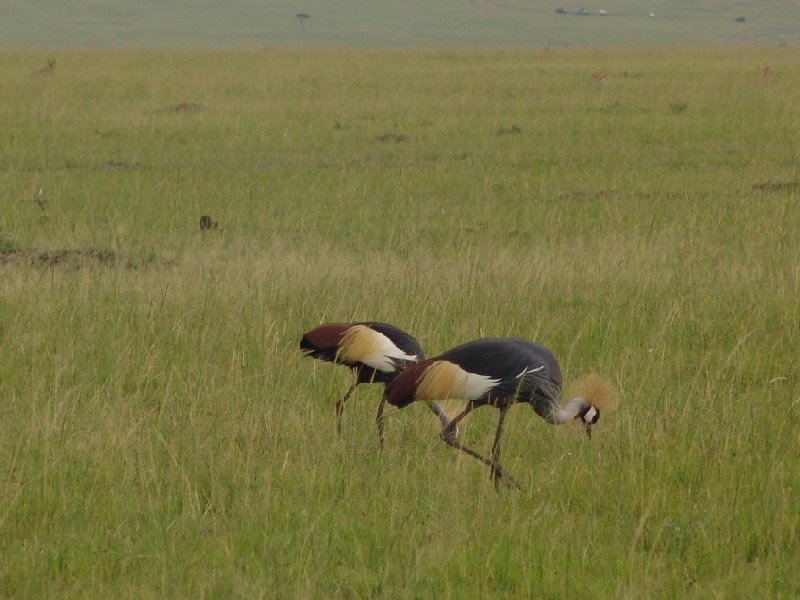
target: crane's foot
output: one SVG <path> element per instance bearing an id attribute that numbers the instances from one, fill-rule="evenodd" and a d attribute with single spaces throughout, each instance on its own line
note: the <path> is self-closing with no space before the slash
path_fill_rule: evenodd
<path id="1" fill-rule="evenodd" d="M 500 466 L 493 468 L 492 475 L 496 491 L 499 492 L 501 483 L 507 487 L 521 491 L 524 488 L 507 472 Z"/>
<path id="2" fill-rule="evenodd" d="M 455 445 L 456 441 L 457 427 L 455 431 L 446 427 L 440 432 L 440 438 L 445 442 L 450 445 Z"/>
<path id="3" fill-rule="evenodd" d="M 459 435 L 459 430 L 457 426 L 453 426 L 453 427 L 449 429 L 449 434 L 453 440 Z M 445 431 L 450 427 L 449 423 L 443 427 L 442 433 L 442 437 L 444 440 Z"/>

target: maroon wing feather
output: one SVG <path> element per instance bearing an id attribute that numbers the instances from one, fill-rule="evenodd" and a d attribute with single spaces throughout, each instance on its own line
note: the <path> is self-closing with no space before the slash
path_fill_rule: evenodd
<path id="1" fill-rule="evenodd" d="M 417 385 L 427 368 L 432 364 L 433 360 L 425 360 L 420 362 L 410 365 L 396 376 L 392 382 L 388 384 L 385 393 L 385 398 L 390 404 L 399 408 L 405 407 L 414 401 Z"/>

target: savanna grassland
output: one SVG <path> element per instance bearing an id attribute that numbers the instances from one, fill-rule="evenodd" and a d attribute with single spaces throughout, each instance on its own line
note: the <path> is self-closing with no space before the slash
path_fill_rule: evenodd
<path id="1" fill-rule="evenodd" d="M 300 48 L 340 46 L 374 48 L 477 46 L 489 48 L 516 46 L 582 47 L 616 45 L 641 46 L 664 45 L 796 45 L 800 28 L 800 15 L 796 0 L 586 0 L 576 5 L 565 0 L 534 2 L 527 0 L 385 0 L 378 2 L 363 0 L 226 0 L 165 0 L 138 2 L 115 0 L 4 0 L 0 31 L 0 40 L 4 45 L 44 47 L 230 47 L 263 46 Z"/>
<path id="2" fill-rule="evenodd" d="M 31 74 L 46 64 L 43 52 L 3 50 L 0 64 L 0 597 L 275 598 L 788 598 L 800 595 L 800 171 L 800 54 L 793 48 L 724 50 L 457 51 L 60 51 L 51 75 Z M 388 413 L 386 450 L 379 454 L 373 419 L 381 389 L 362 385 L 348 406 L 339 438 L 332 407 L 350 383 L 346 370 L 300 356 L 300 334 L 325 320 L 386 320 L 414 332 L 430 355 L 479 336 L 512 335 L 538 340 L 558 355 L 567 381 L 591 369 L 612 377 L 624 395 L 620 410 L 601 419 L 590 442 L 578 426 L 551 427 L 522 405 L 509 411 L 502 458 L 524 489 L 496 494 L 484 466 L 439 441 L 436 420 L 420 405 Z M 497 414 L 487 407 L 472 415 L 459 434 L 480 450 L 490 446 Z M 607 86 L 592 80 L 599 69 L 608 72 Z M 203 213 L 219 225 L 201 232 Z M 762 82 L 762 65 L 772 65 L 772 78 Z"/>

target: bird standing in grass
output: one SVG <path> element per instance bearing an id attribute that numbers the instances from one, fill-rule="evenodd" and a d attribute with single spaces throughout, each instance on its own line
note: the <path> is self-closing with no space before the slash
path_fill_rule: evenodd
<path id="1" fill-rule="evenodd" d="M 402 408 L 415 401 L 459 399 L 468 401 L 466 408 L 444 427 L 441 436 L 446 443 L 476 458 L 490 467 L 492 478 L 497 489 L 501 480 L 519 488 L 519 484 L 509 475 L 499 462 L 501 434 L 507 411 L 513 403 L 528 402 L 537 414 L 553 425 L 579 420 L 584 424 L 587 435 L 591 438 L 592 426 L 599 420 L 601 412 L 613 409 L 617 401 L 617 392 L 612 384 L 598 375 L 589 375 L 576 382 L 570 389 L 570 399 L 565 406 L 561 406 L 561 372 L 558 362 L 550 350 L 533 342 L 512 338 L 488 338 L 469 342 L 447 351 L 436 357 L 410 365 L 386 387 L 384 398 L 391 405 Z M 489 404 L 499 409 L 500 415 L 490 458 L 485 457 L 457 440 L 455 434 L 457 423 L 475 408 Z"/>
<path id="2" fill-rule="evenodd" d="M 363 383 L 389 383 L 406 367 L 424 358 L 424 352 L 415 338 L 399 328 L 389 324 L 377 322 L 357 322 L 353 323 L 329 323 L 321 325 L 304 334 L 300 342 L 300 348 L 307 356 L 348 366 L 354 372 L 355 380 L 344 396 L 336 403 L 337 433 L 341 428 L 341 418 L 345 404 L 357 385 Z M 381 401 L 376 418 L 380 444 L 383 448 L 383 418 L 385 396 Z M 445 427 L 449 424 L 449 419 L 436 400 L 429 402 L 430 408 L 440 419 Z"/>

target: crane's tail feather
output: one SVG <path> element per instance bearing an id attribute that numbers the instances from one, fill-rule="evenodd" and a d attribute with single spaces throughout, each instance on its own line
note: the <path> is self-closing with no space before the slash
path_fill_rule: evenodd
<path id="1" fill-rule="evenodd" d="M 596 373 L 590 373 L 579 378 L 570 385 L 568 391 L 567 398 L 582 398 L 586 400 L 600 412 L 610 412 L 616 409 L 619 403 L 619 392 L 616 386 L 606 378 Z"/>

